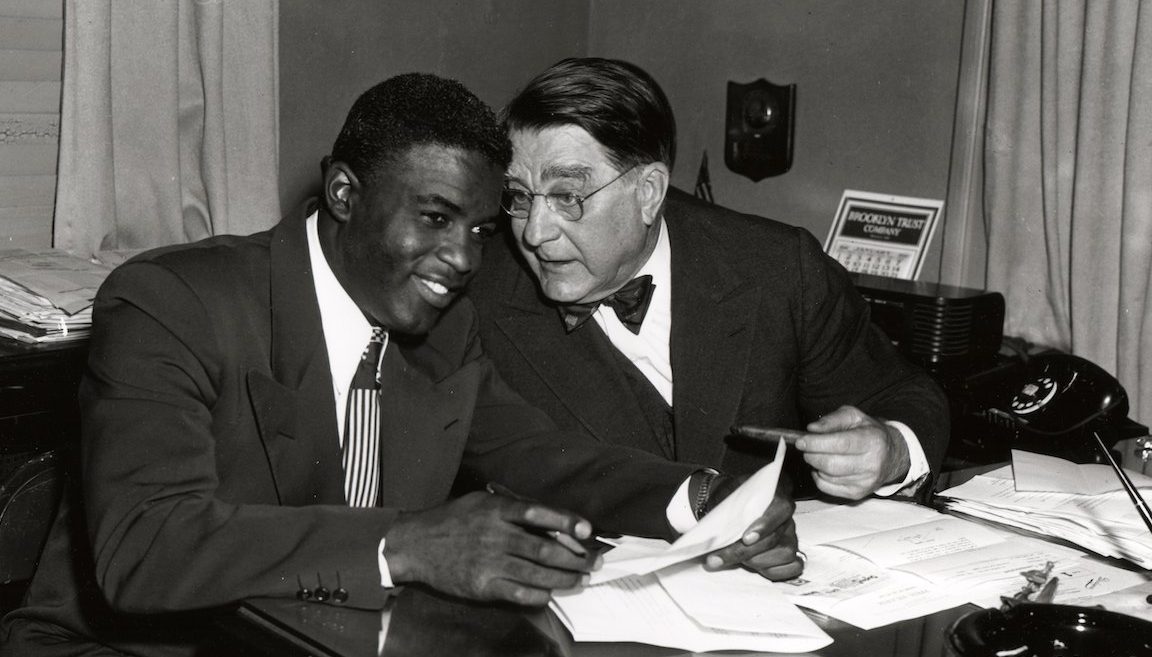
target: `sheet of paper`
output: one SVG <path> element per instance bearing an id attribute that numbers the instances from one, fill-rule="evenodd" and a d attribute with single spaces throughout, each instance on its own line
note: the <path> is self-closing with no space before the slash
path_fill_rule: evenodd
<path id="1" fill-rule="evenodd" d="M 716 650 L 741 650 L 783 652 L 807 652 L 830 644 L 832 639 L 821 631 L 819 637 L 759 632 L 738 632 L 707 627 L 691 618 L 673 600 L 661 585 L 655 573 L 621 578 L 604 584 L 554 594 L 550 606 L 576 641 L 636 642 L 700 652 Z"/>
<path id="2" fill-rule="evenodd" d="M 803 574 L 799 578 L 778 584 L 789 600 L 800 606 L 838 619 L 864 629 L 870 629 L 948 609 L 964 604 L 965 598 L 959 592 L 936 587 L 913 575 L 882 568 L 859 556 L 828 546 L 813 546 L 807 549 L 808 562 Z"/>
<path id="3" fill-rule="evenodd" d="M 864 557 L 882 567 L 892 567 L 942 557 L 947 557 L 1002 542 L 1004 538 L 1002 534 L 970 521 L 948 516 L 942 516 L 928 522 L 836 541 L 830 544 Z"/>
<path id="4" fill-rule="evenodd" d="M 602 567 L 591 574 L 591 584 L 600 584 L 623 576 L 651 573 L 670 565 L 700 556 L 738 541 L 750 524 L 763 513 L 774 497 L 787 444 L 780 440 L 774 460 L 754 474 L 701 520 L 697 525 L 672 544 L 656 542 L 645 543 L 627 542 L 628 549 L 622 551 L 619 547 L 606 553 Z"/>
<path id="5" fill-rule="evenodd" d="M 836 504 L 814 500 L 798 501 L 794 518 L 801 549 L 806 550 L 807 546 L 829 543 L 839 540 L 922 523 L 944 517 L 941 513 L 930 508 L 913 503 L 879 498 L 870 498 L 857 502 Z"/>
<path id="6" fill-rule="evenodd" d="M 1080 559 L 1082 553 L 1077 550 L 1030 537 L 1016 536 L 1011 540 L 1007 540 L 979 549 L 969 550 L 898 566 L 898 570 L 919 576 L 935 584 L 949 588 L 970 590 L 992 584 L 996 590 L 996 595 L 1012 595 L 1023 587 L 1026 581 L 1020 573 L 1027 570 L 1042 568 L 1050 561 L 1056 564 L 1068 563 Z"/>
<path id="7" fill-rule="evenodd" d="M 1063 459 L 1021 450 L 1012 450 L 1012 467 L 1016 492 L 1051 492 L 1084 495 L 1095 495 L 1124 490 L 1123 486 L 1112 467 L 1104 464 L 1079 464 Z M 1152 478 L 1137 472 L 1126 470 L 1128 477 L 1137 488 L 1152 489 Z"/>
<path id="8" fill-rule="evenodd" d="M 790 601 L 780 589 L 780 585 L 742 568 L 712 572 L 704 570 L 701 563 L 693 561 L 680 563 L 658 571 L 656 577 L 663 588 L 682 610 L 700 624 L 716 629 L 747 632 L 759 632 L 768 631 L 777 634 L 817 637 L 824 637 L 825 633 Z"/>
<path id="9" fill-rule="evenodd" d="M 1148 573 L 1124 569 L 1109 565 L 1099 560 L 1080 555 L 1064 559 L 1050 558 L 1054 565 L 1052 575 L 1059 579 L 1052 602 L 1059 604 L 1078 604 L 1091 606 L 1099 603 L 1096 599 L 1123 589 L 1143 584 L 1149 581 Z M 989 577 L 987 583 L 975 586 L 967 590 L 968 601 L 984 608 L 996 608 L 1002 604 L 1001 596 L 1013 595 L 1024 586 L 1025 578 L 1017 572 L 1015 578 L 1007 577 L 1001 581 Z M 1042 559 L 1024 567 L 1019 571 L 1040 567 L 1044 564 L 1042 550 L 1035 554 Z"/>

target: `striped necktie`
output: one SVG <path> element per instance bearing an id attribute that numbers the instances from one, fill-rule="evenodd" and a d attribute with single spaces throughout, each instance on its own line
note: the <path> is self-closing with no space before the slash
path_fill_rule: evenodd
<path id="1" fill-rule="evenodd" d="M 345 476 L 345 494 L 350 507 L 371 507 L 376 505 L 379 488 L 379 450 L 380 432 L 379 409 L 380 382 L 379 367 L 388 336 L 387 331 L 379 327 L 373 327 L 373 334 L 363 353 L 349 389 L 342 460 Z"/>

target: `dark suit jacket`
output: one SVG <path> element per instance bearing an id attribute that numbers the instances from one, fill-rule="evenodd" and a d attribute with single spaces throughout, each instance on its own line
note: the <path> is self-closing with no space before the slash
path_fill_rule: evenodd
<path id="1" fill-rule="evenodd" d="M 581 434 L 561 434 L 544 414 L 528 406 L 500 380 L 478 343 L 475 313 L 466 299 L 452 305 L 425 340 L 395 340 L 384 356 L 382 509 L 351 509 L 345 503 L 331 376 L 309 264 L 303 210 L 266 232 L 247 237 L 217 237 L 189 246 L 158 250 L 114 270 L 97 297 L 88 371 L 81 386 L 83 521 L 67 508 L 54 527 L 24 608 L 6 618 L 3 630 L 12 654 L 51 654 L 45 644 L 65 640 L 92 647 L 103 641 L 138 654 L 185 654 L 199 630 L 188 613 L 256 596 L 294 596 L 300 586 L 347 589 L 347 605 L 380 608 L 386 595 L 379 585 L 378 543 L 401 509 L 422 509 L 445 501 L 460 464 L 524 494 L 576 510 L 606 529 L 670 537 L 664 508 L 690 470 L 632 450 L 607 450 Z M 61 654 L 76 654 L 73 647 L 56 646 Z M 86 542 L 74 530 L 87 528 Z"/>
<path id="2" fill-rule="evenodd" d="M 594 321 L 567 335 L 555 308 L 543 298 L 530 271 L 524 266 L 510 240 L 494 240 L 485 251 L 483 265 L 469 292 L 480 316 L 482 342 L 506 381 L 529 401 L 548 412 L 562 427 L 581 430 L 605 442 L 633 446 L 679 460 L 744 471 L 764 464 L 753 455 L 726 447 L 724 437 L 735 422 L 797 428 L 845 403 L 855 405 L 877 417 L 905 422 L 919 437 L 934 472 L 941 465 L 947 442 L 948 419 L 946 399 L 931 379 L 897 354 L 888 340 L 869 321 L 868 308 L 839 264 L 825 255 L 816 240 L 802 229 L 706 204 L 672 188 L 666 201 L 665 218 L 671 242 L 672 314 L 670 353 L 674 376 L 673 401 L 675 446 L 665 448 L 614 366 L 610 344 Z"/>

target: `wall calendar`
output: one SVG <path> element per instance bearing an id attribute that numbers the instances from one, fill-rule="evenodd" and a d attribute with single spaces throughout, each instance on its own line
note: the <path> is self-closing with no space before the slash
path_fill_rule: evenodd
<path id="1" fill-rule="evenodd" d="M 912 280 L 918 277 L 944 201 L 881 194 L 851 190 L 844 190 L 836 216 L 824 246 L 825 251 L 852 272 Z"/>

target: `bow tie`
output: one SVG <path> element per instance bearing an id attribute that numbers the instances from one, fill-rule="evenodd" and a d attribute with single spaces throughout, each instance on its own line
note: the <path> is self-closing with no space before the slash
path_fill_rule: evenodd
<path id="1" fill-rule="evenodd" d="M 601 300 L 587 303 L 570 304 L 559 306 L 567 332 L 571 332 L 585 323 L 602 303 L 614 310 L 619 320 L 634 334 L 638 334 L 652 297 L 654 286 L 651 275 L 646 275 L 631 280 L 616 292 Z"/>

